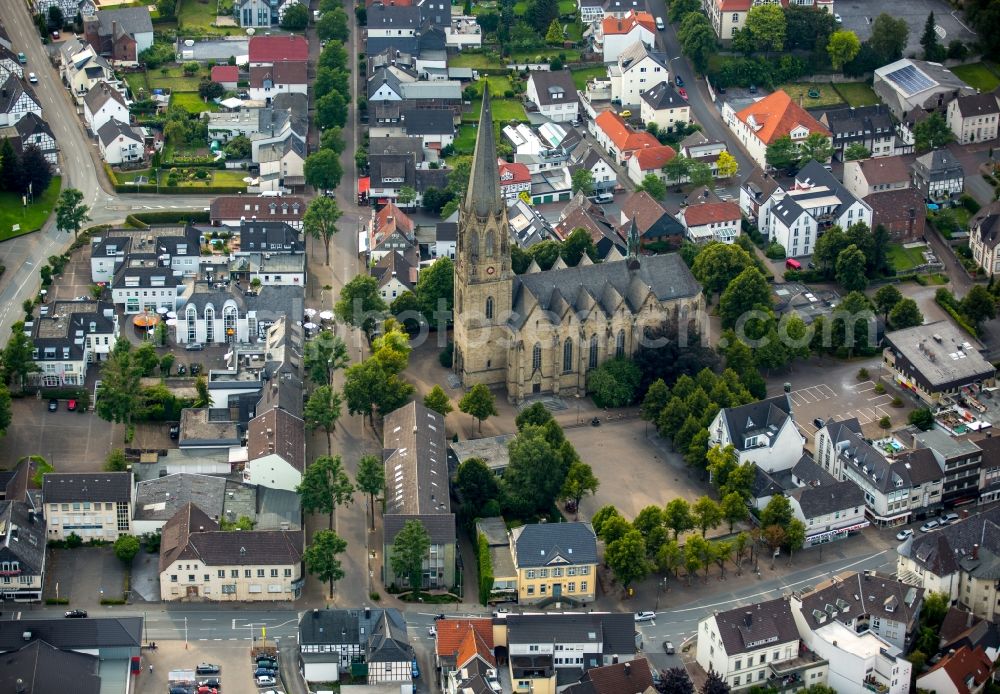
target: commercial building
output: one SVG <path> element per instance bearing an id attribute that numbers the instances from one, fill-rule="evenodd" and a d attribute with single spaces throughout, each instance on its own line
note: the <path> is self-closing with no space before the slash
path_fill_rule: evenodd
<path id="1" fill-rule="evenodd" d="M 588 604 L 596 598 L 597 578 L 597 540 L 592 526 L 588 522 L 530 524 L 514 528 L 511 533 L 511 546 L 518 583 L 517 592 L 519 602 L 523 604 L 538 603 L 543 605 L 563 601 L 573 604 Z"/>
<path id="2" fill-rule="evenodd" d="M 132 534 L 131 523 L 135 491 L 132 472 L 68 473 L 53 472 L 43 476 L 43 497 L 48 540 L 64 540 L 72 533 L 85 540 L 115 541 L 120 534 Z"/>

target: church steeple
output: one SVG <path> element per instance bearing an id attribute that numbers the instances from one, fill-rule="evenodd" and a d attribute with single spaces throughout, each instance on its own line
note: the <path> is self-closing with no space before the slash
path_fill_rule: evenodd
<path id="1" fill-rule="evenodd" d="M 505 210 L 501 195 L 497 161 L 497 157 L 488 82 L 484 82 L 482 107 L 474 154 L 472 162 L 470 179 L 466 195 L 465 206 L 467 212 L 472 213 L 481 218 L 499 214 Z"/>

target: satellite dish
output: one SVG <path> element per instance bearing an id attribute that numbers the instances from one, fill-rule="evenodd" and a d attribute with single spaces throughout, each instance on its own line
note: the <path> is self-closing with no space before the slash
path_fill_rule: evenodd
<path id="1" fill-rule="evenodd" d="M 190 47 L 194 46 L 194 41 L 190 39 L 184 41 L 184 45 L 188 47 Z"/>

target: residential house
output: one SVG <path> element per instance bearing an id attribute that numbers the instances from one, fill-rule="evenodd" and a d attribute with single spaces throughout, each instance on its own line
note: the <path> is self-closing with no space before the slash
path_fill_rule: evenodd
<path id="1" fill-rule="evenodd" d="M 368 78 L 367 89 L 369 103 L 402 101 L 404 97 L 402 88 L 403 80 L 396 72 L 387 68 L 381 68 Z"/>
<path id="2" fill-rule="evenodd" d="M 9 139 L 16 153 L 23 154 L 28 147 L 34 147 L 38 149 L 50 165 L 55 166 L 58 160 L 58 148 L 53 134 L 48 124 L 34 113 L 29 113 L 14 125 L 0 128 L 0 139 Z"/>
<path id="3" fill-rule="evenodd" d="M 496 647 L 505 646 L 508 654 L 507 665 L 509 677 L 516 692 L 530 691 L 539 694 L 555 694 L 557 684 L 577 681 L 584 673 L 592 668 L 635 660 L 640 638 L 635 629 L 634 615 L 630 613 L 590 613 L 508 614 L 495 634 Z"/>
<path id="4" fill-rule="evenodd" d="M 106 59 L 98 54 L 92 46 L 81 42 L 78 38 L 73 38 L 64 42 L 59 48 L 60 70 L 63 82 L 68 86 L 78 104 L 82 103 L 85 96 L 101 81 L 110 83 L 115 81 L 113 69 Z"/>
<path id="5" fill-rule="evenodd" d="M 422 524 L 430 536 L 430 546 L 423 570 L 423 584 L 429 587 L 449 587 L 455 584 L 456 545 L 455 516 L 450 510 L 450 499 L 448 489 L 448 456 L 444 417 L 417 402 L 412 402 L 386 415 L 384 429 L 383 456 L 388 486 L 386 491 L 387 503 L 384 515 L 384 581 L 386 585 L 403 584 L 409 577 L 396 576 L 392 569 L 393 541 L 406 522 L 414 520 Z"/>
<path id="6" fill-rule="evenodd" d="M 979 440 L 975 443 L 983 452 L 984 463 L 981 467 L 981 476 L 979 484 L 979 504 L 987 504 L 1000 499 L 1000 465 L 994 462 L 1000 460 L 1000 439 L 991 437 Z"/>
<path id="7" fill-rule="evenodd" d="M 739 202 L 742 213 L 755 222 L 760 219 L 760 211 L 776 192 L 784 193 L 783 189 L 776 177 L 759 168 L 755 169 L 741 184 Z"/>
<path id="8" fill-rule="evenodd" d="M 670 82 L 665 81 L 641 92 L 640 118 L 645 124 L 654 123 L 660 130 L 671 132 L 680 124 L 686 125 L 691 122 L 690 108 L 687 100 L 680 97 Z"/>
<path id="9" fill-rule="evenodd" d="M 640 106 L 644 92 L 662 84 L 669 83 L 669 68 L 667 55 L 650 49 L 652 44 L 634 40 L 623 46 L 612 65 L 608 66 L 608 74 L 611 85 L 611 99 L 614 103 L 635 108 Z M 620 20 L 611 18 L 605 21 L 616 22 Z"/>
<path id="10" fill-rule="evenodd" d="M 673 247 L 679 246 L 684 237 L 685 229 L 663 206 L 645 191 L 630 193 L 620 204 L 620 214 L 619 227 L 623 229 L 630 224 L 635 224 L 642 247 L 647 247 L 651 244 L 666 244 Z"/>
<path id="11" fill-rule="evenodd" d="M 550 224 L 536 207 L 518 198 L 508 201 L 507 217 L 512 240 L 522 249 L 528 248 L 544 240 L 551 238 L 554 233 Z M 438 238 L 439 244 L 441 237 L 441 223 L 438 227 Z M 454 256 L 454 247 L 451 245 L 449 258 Z M 457 238 L 457 222 L 455 226 L 454 234 Z M 447 227 L 450 239 L 451 228 Z"/>
<path id="12" fill-rule="evenodd" d="M 216 65 L 211 68 L 210 75 L 210 81 L 220 83 L 226 91 L 236 90 L 239 80 L 239 68 L 235 65 Z"/>
<path id="13" fill-rule="evenodd" d="M 964 188 L 964 170 L 961 164 L 947 149 L 934 150 L 916 158 L 912 165 L 913 179 L 913 185 L 919 189 L 926 199 L 936 201 L 944 200 L 961 194 Z"/>
<path id="14" fill-rule="evenodd" d="M 274 143 L 283 143 L 290 138 L 297 138 L 302 144 L 302 148 L 306 147 L 308 124 L 306 101 L 303 94 L 283 93 L 272 98 L 273 109 L 261 109 L 258 113 L 258 131 L 250 134 L 251 146 L 251 158 L 254 162 L 259 163 L 261 148 Z M 286 99 L 293 100 L 291 106 L 279 108 L 276 104 Z"/>
<path id="15" fill-rule="evenodd" d="M 368 251 L 369 258 L 377 262 L 386 255 L 396 251 L 405 255 L 416 247 L 415 225 L 411 218 L 403 212 L 394 203 L 390 202 L 377 210 L 373 207 L 368 228 L 367 239 L 361 248 Z"/>
<path id="16" fill-rule="evenodd" d="M 304 198 L 296 196 L 284 196 L 276 198 L 257 198 L 245 196 L 221 196 L 213 199 L 209 211 L 210 221 L 213 226 L 239 227 L 243 221 L 252 220 L 275 221 L 285 222 L 298 231 L 302 230 L 302 220 L 307 206 Z"/>
<path id="17" fill-rule="evenodd" d="M 668 145 L 661 145 L 637 150 L 627 163 L 627 170 L 630 179 L 639 186 L 647 175 L 652 175 L 665 183 L 668 183 L 668 175 L 662 170 L 676 155 L 676 151 Z"/>
<path id="18" fill-rule="evenodd" d="M 435 234 L 434 243 L 427 243 L 427 254 L 432 258 L 447 257 L 454 260 L 457 242 L 457 215 L 453 218 L 449 217 L 448 220 L 437 222 L 435 226 Z"/>
<path id="19" fill-rule="evenodd" d="M 498 158 L 498 165 L 501 195 L 507 200 L 518 198 L 522 192 L 531 195 L 532 176 L 527 167 L 521 163 L 510 163 Z"/>
<path id="20" fill-rule="evenodd" d="M 33 385 L 47 387 L 80 386 L 85 384 L 89 364 L 107 359 L 119 336 L 119 323 L 113 305 L 95 300 L 80 301 L 57 301 L 48 306 L 46 315 L 40 315 L 29 329 L 33 345 L 33 358 L 39 370 L 28 375 L 28 382 Z"/>
<path id="21" fill-rule="evenodd" d="M 418 38 L 421 22 L 421 8 L 415 5 L 385 4 L 373 4 L 368 11 L 366 48 L 369 53 L 376 54 L 388 48 L 412 54 L 418 53 L 419 43 Z"/>
<path id="22" fill-rule="evenodd" d="M 983 691 L 991 680 L 991 675 L 993 668 L 993 660 L 981 646 L 972 649 L 965 646 L 946 654 L 928 670 L 917 678 L 916 683 L 917 688 L 939 694 L 977 694 Z"/>
<path id="23" fill-rule="evenodd" d="M 46 539 L 45 522 L 40 510 L 24 498 L 6 498 L 0 502 L 0 599 L 18 602 L 40 602 L 42 596 L 46 558 Z M 24 623 L 17 620 L 23 627 Z"/>
<path id="24" fill-rule="evenodd" d="M 476 537 L 479 542 L 485 542 L 489 552 L 493 579 L 493 584 L 490 591 L 490 601 L 516 601 L 518 594 L 518 571 L 515 566 L 510 534 L 502 517 L 482 518 L 476 521 Z"/>
<path id="25" fill-rule="evenodd" d="M 981 645 L 988 647 L 996 643 L 997 633 L 996 625 L 958 607 L 952 606 L 947 611 L 939 630 L 941 652 L 945 652 L 965 646 L 973 649 Z"/>
<path id="26" fill-rule="evenodd" d="M 425 148 L 439 151 L 454 143 L 455 129 L 453 112 L 449 109 L 427 108 L 411 108 L 401 112 L 401 130 L 398 134 L 406 137 L 419 138 Z M 372 132 L 370 137 L 378 137 L 376 133 Z"/>
<path id="27" fill-rule="evenodd" d="M 703 9 L 708 16 L 718 38 L 725 43 L 729 42 L 738 30 L 745 27 L 747 16 L 751 7 L 760 4 L 766 4 L 758 0 L 702 0 Z M 829 12 L 833 11 L 833 0 L 795 0 L 794 4 L 799 6 L 814 7 Z M 780 5 L 786 8 L 790 4 L 788 0 L 780 0 Z"/>
<path id="28" fill-rule="evenodd" d="M 597 555 L 596 536 L 590 523 L 575 522 L 552 524 L 528 524 L 511 530 L 511 546 L 518 583 L 517 594 L 519 604 L 547 604 L 564 601 L 574 605 L 585 605 L 596 598 Z"/>
<path id="29" fill-rule="evenodd" d="M 14 74 L 22 78 L 24 77 L 24 68 L 19 61 L 16 53 L 8 46 L 0 42 L 0 81 L 4 81 L 10 74 Z"/>
<path id="30" fill-rule="evenodd" d="M 172 311 L 176 309 L 179 298 L 184 290 L 182 278 L 174 275 L 170 268 L 160 265 L 154 253 L 135 253 L 126 258 L 116 271 L 111 286 L 114 306 L 124 306 L 125 314 L 155 313 L 162 307 Z M 110 121 L 103 130 L 118 122 Z"/>
<path id="31" fill-rule="evenodd" d="M 482 44 L 482 31 L 475 16 L 460 15 L 451 17 L 451 25 L 443 28 L 446 39 L 446 46 L 460 51 L 464 48 L 479 48 Z"/>
<path id="32" fill-rule="evenodd" d="M 398 251 L 391 251 L 382 256 L 371 269 L 371 275 L 376 279 L 379 294 L 387 305 L 391 305 L 394 300 L 405 293 L 412 293 L 416 284 L 418 268 Z M 407 254 L 416 261 L 416 255 L 412 252 Z"/>
<path id="33" fill-rule="evenodd" d="M 234 258 L 229 264 L 229 274 L 232 279 L 245 282 L 249 284 L 256 280 L 264 286 L 281 286 L 304 287 L 306 280 L 306 257 L 304 253 L 296 254 L 259 253 L 243 254 Z"/>
<path id="34" fill-rule="evenodd" d="M 806 537 L 804 546 L 808 547 L 826 543 L 859 532 L 870 524 L 865 518 L 865 501 L 863 491 L 852 481 L 842 481 L 821 487 L 805 486 L 797 488 L 787 493 L 793 514 L 806 526 Z"/>
<path id="35" fill-rule="evenodd" d="M 602 48 L 605 63 L 615 63 L 622 51 L 637 41 L 649 46 L 654 44 L 656 30 L 654 18 L 649 12 L 640 10 L 629 10 L 624 16 L 620 17 L 605 16 L 601 21 L 595 36 L 595 44 Z"/>
<path id="36" fill-rule="evenodd" d="M 969 244 L 973 258 L 988 276 L 992 277 L 1000 272 L 1000 254 L 997 243 L 1000 238 L 1000 202 L 994 201 L 979 210 L 969 221 Z"/>
<path id="37" fill-rule="evenodd" d="M 575 149 L 572 155 L 572 162 L 569 167 L 570 175 L 582 168 L 590 172 L 593 179 L 594 190 L 596 193 L 613 191 L 618 186 L 617 173 L 615 169 L 602 151 L 593 145 L 585 144 Z"/>
<path id="38" fill-rule="evenodd" d="M 881 104 L 856 107 L 842 107 L 826 110 L 817 119 L 831 131 L 835 156 L 843 160 L 846 149 L 852 145 L 860 144 L 875 158 L 895 155 L 901 144 L 897 140 L 893 119 L 887 107 Z"/>
<path id="39" fill-rule="evenodd" d="M 501 691 L 497 661 L 492 648 L 493 641 L 492 634 L 484 635 L 477 630 L 470 628 L 465 630 L 457 649 L 453 653 L 454 666 L 441 670 L 441 678 L 442 690 L 447 694 L 465 694 L 469 692 L 487 692 L 491 694 Z M 442 624 L 443 620 L 438 620 L 438 626 L 449 628 L 451 624 Z"/>
<path id="40" fill-rule="evenodd" d="M 588 669 L 578 683 L 571 685 L 563 690 L 564 694 L 641 694 L 652 691 L 658 691 L 654 685 L 651 667 L 646 658 L 637 658 L 633 661 L 618 663 Z"/>
<path id="41" fill-rule="evenodd" d="M 304 175 L 304 163 L 307 155 L 305 142 L 297 137 L 291 136 L 279 142 L 273 142 L 262 145 L 258 148 L 256 161 L 259 165 L 259 187 L 261 191 L 278 191 L 295 186 L 303 186 L 305 182 Z"/>
<path id="42" fill-rule="evenodd" d="M 783 246 L 788 257 L 808 256 L 813 252 L 819 233 L 835 225 L 845 229 L 860 221 L 871 227 L 872 223 L 872 210 L 866 203 L 853 195 L 824 167 L 819 162 L 809 161 L 795 176 L 792 184 L 767 185 L 768 181 L 761 181 L 772 193 L 765 199 L 756 198 L 758 230 L 765 236 Z M 745 193 L 741 190 L 741 202 Z M 749 193 L 746 201 L 749 206 Z"/>
<path id="43" fill-rule="evenodd" d="M 249 94 L 251 99 L 261 101 L 270 104 L 273 98 L 279 94 L 288 93 L 307 94 L 307 74 L 306 63 L 302 61 L 282 60 L 269 65 L 251 66 L 249 73 Z"/>
<path id="44" fill-rule="evenodd" d="M 238 234 L 239 244 L 232 249 L 235 255 L 264 252 L 279 254 L 304 254 L 305 246 L 298 231 L 285 222 L 253 220 L 240 222 Z"/>
<path id="45" fill-rule="evenodd" d="M 93 14 L 83 17 L 84 34 L 86 39 L 99 55 L 108 58 L 116 65 L 130 66 L 138 64 L 140 54 L 153 46 L 154 35 L 151 15 L 147 6 L 138 6 L 119 9 L 100 10 Z"/>
<path id="46" fill-rule="evenodd" d="M 995 622 L 1000 613 L 998 589 L 995 574 L 995 568 L 1000 552 L 998 544 L 1000 524 L 1000 509 L 992 508 L 936 530 L 932 533 L 917 535 L 898 547 L 897 569 L 900 580 L 922 588 L 927 592 L 943 592 L 956 604 L 972 612 L 975 616 Z"/>
<path id="47" fill-rule="evenodd" d="M 733 444 L 740 465 L 750 460 L 766 472 L 776 472 L 794 467 L 801 457 L 805 441 L 795 425 L 792 415 L 792 402 L 787 393 L 746 405 L 721 409 L 709 428 L 709 444 L 725 446 Z"/>
<path id="48" fill-rule="evenodd" d="M 589 232 L 599 257 L 604 258 L 615 248 L 622 254 L 628 251 L 624 240 L 615 224 L 604 215 L 603 209 L 586 198 L 582 192 L 578 192 L 574 198 L 564 208 L 560 214 L 560 218 L 552 228 L 554 237 L 560 241 L 565 240 L 576 228 L 583 228 Z"/>
<path id="49" fill-rule="evenodd" d="M 998 120 L 1000 120 L 1000 103 L 994 93 L 965 95 L 954 99 L 948 104 L 946 114 L 948 124 L 959 143 L 964 144 L 987 141 L 996 139 L 998 134 Z"/>
<path id="50" fill-rule="evenodd" d="M 892 374 L 894 382 L 911 391 L 927 404 L 932 405 L 944 398 L 957 394 L 964 388 L 969 386 L 990 385 L 994 382 L 995 369 L 980 353 L 979 348 L 970 343 L 968 336 L 946 319 L 932 323 L 887 333 L 884 338 L 883 362 Z"/>
<path id="51" fill-rule="evenodd" d="M 99 150 L 104 161 L 109 165 L 132 164 L 141 162 L 145 160 L 144 137 L 138 130 L 127 124 L 111 118 L 101 126 L 97 131 Z"/>
<path id="52" fill-rule="evenodd" d="M 470 670 L 468 679 L 478 676 L 485 680 L 489 676 L 475 661 L 479 660 L 486 664 L 492 662 L 495 670 L 496 662 L 494 654 L 494 636 L 492 620 L 488 618 L 446 618 L 435 621 L 435 667 L 440 673 L 440 686 L 447 694 L 458 694 L 466 692 L 461 687 L 463 669 Z M 502 534 L 506 541 L 506 528 Z"/>
<path id="53" fill-rule="evenodd" d="M 702 202 L 689 205 L 680 209 L 678 218 L 685 230 L 686 236 L 691 240 L 697 243 L 702 243 L 710 241 L 718 241 L 729 244 L 734 243 L 736 238 L 740 235 L 742 216 L 738 204 L 728 201 Z"/>
<path id="54" fill-rule="evenodd" d="M 135 487 L 132 472 L 101 472 L 97 473 L 49 473 L 43 476 L 43 497 L 48 540 L 65 540 L 72 533 L 86 541 L 97 540 L 114 542 L 122 534 L 133 534 L 130 525 L 134 503 Z"/>
<path id="55" fill-rule="evenodd" d="M 593 134 L 601 146 L 620 164 L 626 164 L 628 160 L 636 151 L 647 148 L 658 148 L 662 147 L 657 139 L 644 130 L 640 131 L 633 130 L 615 111 L 609 110 L 600 113 L 594 121 L 592 126 Z"/>
<path id="56" fill-rule="evenodd" d="M 858 633 L 871 631 L 901 651 L 906 651 L 920 626 L 919 617 L 925 590 L 872 571 L 844 571 L 795 596 L 792 601 L 793 609 L 801 611 L 801 619 L 812 629 L 817 629 L 828 621 L 835 620 Z"/>
<path id="57" fill-rule="evenodd" d="M 680 143 L 680 153 L 691 160 L 708 165 L 714 177 L 719 178 L 718 160 L 723 152 L 728 152 L 728 148 L 725 142 L 707 139 L 700 131 L 695 131 L 684 138 Z M 686 176 L 678 180 L 683 181 L 689 180 Z"/>
<path id="58" fill-rule="evenodd" d="M 800 106 L 784 91 L 778 90 L 741 110 L 732 114 L 728 121 L 731 128 L 742 143 L 753 160 L 762 168 L 767 168 L 766 154 L 767 146 L 782 137 L 789 136 L 793 143 L 801 143 L 812 134 L 819 134 L 828 138 L 832 137 L 830 130 Z"/>
<path id="59" fill-rule="evenodd" d="M 699 622 L 696 655 L 697 663 L 706 671 L 715 672 L 734 691 L 765 683 L 773 677 L 784 677 L 790 669 L 806 682 L 821 684 L 825 681 L 826 663 L 821 660 L 809 661 L 800 671 L 796 662 L 800 656 L 800 639 L 788 598 L 778 598 L 717 613 Z"/>
<path id="60" fill-rule="evenodd" d="M 247 446 L 249 459 L 244 469 L 244 480 L 249 483 L 274 489 L 295 491 L 301 482 L 306 465 L 304 426 L 302 418 L 282 408 L 276 407 L 258 414 L 249 422 Z"/>
<path id="61" fill-rule="evenodd" d="M 233 110 L 213 112 L 208 113 L 207 120 L 208 139 L 224 143 L 237 136 L 252 137 L 260 132 L 262 123 L 266 125 L 272 121 L 273 115 L 259 102 L 255 101 L 248 105 L 244 104 Z"/>
<path id="62" fill-rule="evenodd" d="M 161 601 L 203 600 L 237 602 L 290 601 L 297 598 L 304 582 L 302 570 L 303 535 L 302 531 L 222 531 L 216 522 L 190 502 L 162 527 L 159 566 Z"/>
<path id="63" fill-rule="evenodd" d="M 537 106 L 540 114 L 555 122 L 568 122 L 578 120 L 579 102 L 572 74 L 569 70 L 548 71 L 536 70 L 530 72 L 525 94 L 529 100 Z"/>
<path id="64" fill-rule="evenodd" d="M 49 8 L 53 6 L 59 7 L 62 11 L 64 17 L 73 17 L 81 10 L 81 0 L 36 0 L 34 6 L 39 14 L 47 14 Z"/>
<path id="65" fill-rule="evenodd" d="M 367 608 L 361 609 L 316 609 L 304 612 L 299 621 L 298 639 L 299 653 L 303 677 L 308 682 L 327 682 L 339 680 L 342 673 L 351 673 L 353 664 L 367 664 L 367 680 L 370 685 L 388 682 L 412 682 L 413 651 L 406 634 L 406 619 L 397 609 Z"/>
<path id="66" fill-rule="evenodd" d="M 926 227 L 925 203 L 922 194 L 916 188 L 906 188 L 867 195 L 863 200 L 872 209 L 872 229 L 881 225 L 895 242 L 906 242 L 924 239 Z"/>
<path id="67" fill-rule="evenodd" d="M 10 73 L 0 87 L 0 127 L 15 125 L 18 121 L 29 113 L 33 113 L 41 118 L 42 108 L 40 102 L 34 92 L 25 81 L 21 79 L 15 74 Z"/>
<path id="68" fill-rule="evenodd" d="M 857 198 L 863 198 L 874 193 L 906 189 L 912 187 L 912 179 L 909 166 L 912 157 L 897 155 L 851 161 L 845 161 L 843 171 L 843 186 Z"/>
<path id="69" fill-rule="evenodd" d="M 873 88 L 875 92 L 896 118 L 902 119 L 915 110 L 929 110 L 946 106 L 950 101 L 961 96 L 976 94 L 976 90 L 968 85 L 952 72 L 940 64 L 908 58 L 904 58 L 876 69 L 873 78 Z"/>
<path id="70" fill-rule="evenodd" d="M 283 62 L 307 62 L 309 57 L 308 43 L 305 37 L 301 35 L 288 34 L 290 35 L 256 35 L 251 37 L 248 44 L 248 64 L 250 68 L 274 65 Z"/>
<path id="71" fill-rule="evenodd" d="M 122 124 L 128 125 L 131 121 L 128 104 L 123 94 L 105 82 L 98 82 L 87 94 L 84 98 L 84 119 L 91 132 L 97 134 L 108 121 L 115 120 Z"/>

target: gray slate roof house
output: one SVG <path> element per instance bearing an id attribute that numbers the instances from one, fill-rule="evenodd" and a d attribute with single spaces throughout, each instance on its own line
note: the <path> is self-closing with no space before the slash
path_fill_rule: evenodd
<path id="1" fill-rule="evenodd" d="M 634 658 L 639 641 L 632 613 L 594 613 L 511 614 L 506 617 L 508 645 L 528 646 L 544 644 L 583 644 L 583 651 L 576 654 L 582 660 L 577 667 L 555 667 L 558 685 L 567 685 L 579 679 L 583 671 L 617 662 L 629 661 Z M 510 656 L 510 664 L 516 678 L 521 673 L 533 673 L 542 670 L 551 670 L 554 666 L 552 655 L 539 653 L 525 656 Z"/>
<path id="2" fill-rule="evenodd" d="M 687 105 L 688 102 L 680 97 L 670 82 L 662 82 L 649 89 L 642 92 L 641 97 L 645 103 L 655 110 L 669 109 Z"/>
<path id="3" fill-rule="evenodd" d="M 129 125 L 113 119 L 109 119 L 104 125 L 100 127 L 97 134 L 102 143 L 106 146 L 110 145 L 120 136 L 141 144 L 143 143 L 143 138 Z"/>
<path id="4" fill-rule="evenodd" d="M 576 100 L 576 88 L 572 74 L 569 70 L 548 71 L 544 70 L 532 70 L 530 74 L 529 80 L 533 81 L 538 98 L 538 106 L 546 106 L 556 104 L 562 104 Z"/>
<path id="5" fill-rule="evenodd" d="M 518 568 L 541 567 L 554 563 L 577 564 L 597 563 L 597 546 L 595 533 L 590 523 L 571 522 L 561 523 L 529 524 L 516 528 L 512 531 L 516 560 Z"/>
<path id="6" fill-rule="evenodd" d="M 129 503 L 132 497 L 132 472 L 65 473 L 56 472 L 43 475 L 43 496 L 45 503 L 96 502 L 106 502 Z"/>
<path id="7" fill-rule="evenodd" d="M 992 581 L 1000 580 L 1000 508 L 993 508 L 930 533 L 914 537 L 911 544 L 900 546 L 900 553 L 914 561 L 920 567 L 939 577 L 944 577 L 960 571 L 968 572 L 973 578 Z"/>
<path id="8" fill-rule="evenodd" d="M 945 192 L 950 193 L 960 192 L 964 187 L 964 170 L 961 163 L 946 149 L 937 149 L 916 158 L 912 165 L 915 186 L 928 198 L 933 198 L 936 190 L 944 187 Z M 957 181 L 953 186 L 949 185 L 948 181 Z"/>
<path id="9" fill-rule="evenodd" d="M 411 108 L 401 113 L 403 122 L 408 136 L 427 135 L 443 135 L 454 134 L 455 130 L 453 112 L 449 109 L 423 108 Z"/>
<path id="10" fill-rule="evenodd" d="M 715 615 L 720 637 L 728 657 L 760 649 L 760 644 L 770 642 L 776 645 L 797 641 L 799 637 L 789 602 L 786 598 L 779 598 L 744 607 L 738 607 Z"/>
<path id="11" fill-rule="evenodd" d="M 780 429 L 791 417 L 791 400 L 787 394 L 782 394 L 767 399 L 732 408 L 725 408 L 720 412 L 723 424 L 728 430 L 730 440 L 738 452 L 748 450 L 747 442 L 753 440 L 753 437 L 767 431 L 772 426 Z M 755 442 L 751 448 L 757 447 Z"/>
<path id="12" fill-rule="evenodd" d="M 119 649 L 131 651 L 137 656 L 142 642 L 143 617 L 92 617 L 87 619 L 25 619 L 0 621 L 0 652 L 5 653 L 19 650 L 28 642 L 39 640 L 65 651 L 85 651 Z"/>
<path id="13" fill-rule="evenodd" d="M 41 640 L 34 640 L 18 650 L 6 653 L 3 657 L 3 666 L 0 670 L 0 689 L 10 692 L 72 692 L 76 694 L 101 694 L 100 659 L 95 655 L 63 651 Z"/>
<path id="14" fill-rule="evenodd" d="M 806 519 L 820 518 L 851 507 L 864 507 L 864 492 L 853 482 L 844 480 L 820 487 L 803 487 L 790 491 L 788 495 L 797 499 Z"/>
<path id="15" fill-rule="evenodd" d="M 272 253 L 304 253 L 304 245 L 295 229 L 285 222 L 279 221 L 273 222 L 256 220 L 241 222 L 239 230 L 240 251 L 244 253 L 266 251 Z"/>

